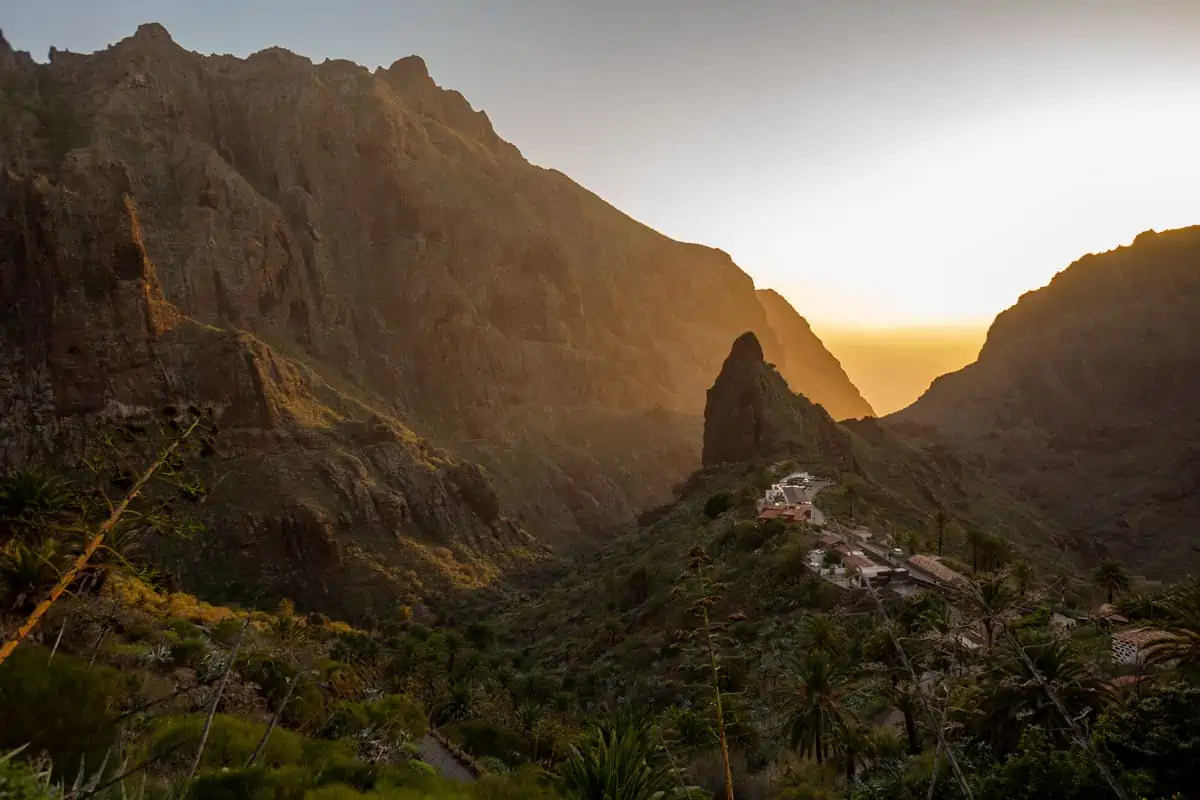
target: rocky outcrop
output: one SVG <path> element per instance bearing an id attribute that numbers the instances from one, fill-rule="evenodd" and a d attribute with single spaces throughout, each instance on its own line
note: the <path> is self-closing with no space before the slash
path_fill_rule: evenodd
<path id="1" fill-rule="evenodd" d="M 747 332 L 736 340 L 707 396 L 703 448 L 703 463 L 705 467 L 732 462 L 752 462 L 775 459 L 834 460 L 849 447 L 849 438 L 823 408 L 792 392 L 787 383 L 775 368 L 765 362 L 762 347 L 753 332 Z"/>
<path id="2" fill-rule="evenodd" d="M 888 421 L 932 426 L 954 444 L 984 457 L 989 471 L 1082 543 L 1091 558 L 1116 557 L 1156 575 L 1173 576 L 1193 570 L 1198 562 L 1194 530 L 1200 516 L 1200 349 L 1200 227 L 1140 235 L 1130 246 L 1080 259 L 1043 288 L 1027 294 L 995 320 L 977 362 L 937 380 L 917 402 Z"/>
<path id="3" fill-rule="evenodd" d="M 775 365 L 790 386 L 797 387 L 812 401 L 821 405 L 837 420 L 875 416 L 875 412 L 847 376 L 840 363 L 813 332 L 807 320 L 798 314 L 786 299 L 773 290 L 757 290 L 757 295 L 766 313 L 768 324 L 778 337 L 780 345 L 780 359 Z"/>
<path id="4" fill-rule="evenodd" d="M 383 418 L 329 386 L 305 366 L 284 357 L 248 334 L 210 327 L 188 319 L 163 298 L 154 264 L 144 250 L 137 211 L 124 166 L 81 151 L 64 163 L 59 181 L 7 171 L 0 175 L 0 283 L 7 310 L 0 320 L 0 457 L 7 464 L 52 456 L 69 467 L 75 463 L 99 423 L 149 419 L 165 406 L 201 405 L 213 409 L 220 426 L 218 462 L 206 475 L 213 491 L 199 513 L 210 531 L 197 540 L 150 542 L 163 566 L 209 596 L 250 601 L 295 597 L 305 606 L 352 617 L 386 613 L 425 594 L 488 581 L 498 567 L 536 548 L 527 534 L 505 517 L 485 473 L 476 465 L 459 462 L 418 439 L 394 419 Z"/>
<path id="5" fill-rule="evenodd" d="M 248 523 L 226 526 L 210 548 L 251 564 L 257 542 L 271 540 L 354 544 L 373 565 L 397 547 L 446 563 L 422 573 L 492 574 L 494 559 L 437 549 L 471 541 L 470 554 L 527 529 L 541 542 L 566 545 L 664 499 L 700 461 L 701 399 L 731 340 L 744 330 L 758 331 L 772 360 L 784 355 L 749 278 L 720 250 L 672 241 L 625 216 L 559 173 L 530 165 L 460 94 L 437 87 L 420 58 L 409 57 L 375 73 L 341 60 L 318 64 L 276 47 L 243 59 L 186 52 L 158 25 L 148 25 L 103 52 L 85 55 L 53 50 L 45 66 L 0 44 L 0 154 L 27 195 L 45 180 L 63 217 L 53 228 L 53 253 L 27 223 L 14 223 L 0 256 L 7 265 L 3 281 L 24 280 L 31 310 L 2 323 L 13 376 L 0 390 L 0 407 L 14 409 L 5 459 L 54 450 L 65 420 L 114 405 L 147 403 L 179 384 L 196 396 L 226 404 L 270 452 L 251 449 L 235 471 L 243 484 L 271 486 L 279 505 L 256 511 L 247 493 Z M 154 265 L 154 308 L 180 323 L 148 325 L 118 294 L 143 291 L 130 276 L 141 262 Z M 104 243 L 137 221 L 138 249 Z M 71 279 L 40 273 L 64 258 L 80 265 Z M 262 586 L 281 586 L 287 576 L 264 576 Z"/>

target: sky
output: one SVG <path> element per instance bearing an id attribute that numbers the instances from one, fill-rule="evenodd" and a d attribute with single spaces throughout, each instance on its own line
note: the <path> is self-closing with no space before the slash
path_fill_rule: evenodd
<path id="1" fill-rule="evenodd" d="M 441 85 L 460 90 L 534 163 L 558 168 L 632 216 L 676 238 L 725 249 L 763 287 L 777 288 L 820 330 L 981 325 L 1077 258 L 1129 242 L 1138 232 L 1200 223 L 1200 2 L 1193 0 L 393 0 L 0 0 L 0 26 L 11 43 L 43 60 L 49 47 L 89 52 L 130 34 L 140 22 L 159 21 L 188 49 L 244 55 L 277 44 L 314 59 L 345 58 L 374 67 L 417 52 Z"/>

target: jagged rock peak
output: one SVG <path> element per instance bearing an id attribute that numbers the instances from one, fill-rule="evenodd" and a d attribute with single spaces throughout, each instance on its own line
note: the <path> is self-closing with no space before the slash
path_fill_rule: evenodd
<path id="1" fill-rule="evenodd" d="M 764 361 L 764 355 L 762 347 L 754 332 L 748 331 L 736 339 L 725 364 L 732 362 L 760 363 Z"/>
<path id="2" fill-rule="evenodd" d="M 392 77 L 403 80 L 432 80 L 426 63 L 423 58 L 414 54 L 396 60 L 386 71 Z"/>
<path id="3" fill-rule="evenodd" d="M 749 462 L 786 457 L 799 457 L 811 460 L 835 457 L 843 451 L 846 435 L 820 406 L 814 404 L 802 395 L 793 393 L 781 375 L 764 361 L 762 346 L 754 333 L 747 332 L 736 339 L 714 384 L 707 394 L 702 460 L 704 466 L 735 462 Z"/>
<path id="4" fill-rule="evenodd" d="M 135 41 L 158 44 L 175 44 L 172 36 L 164 26 L 158 23 L 144 23 L 138 27 L 132 38 Z"/>

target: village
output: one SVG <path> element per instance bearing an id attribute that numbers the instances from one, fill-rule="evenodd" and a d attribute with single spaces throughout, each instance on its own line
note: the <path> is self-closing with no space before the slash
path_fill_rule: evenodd
<path id="1" fill-rule="evenodd" d="M 868 528 L 860 526 L 850 527 L 829 518 L 813 504 L 817 494 L 834 483 L 801 471 L 789 474 L 768 488 L 756 503 L 757 520 L 760 524 L 775 520 L 809 524 L 819 530 L 814 548 L 808 554 L 807 567 L 823 579 L 843 589 L 869 589 L 874 596 L 887 600 L 897 600 L 922 591 L 937 591 L 947 596 L 952 605 L 971 582 L 966 576 L 944 564 L 936 555 L 907 554 L 886 535 L 878 536 Z M 1060 608 L 1051 615 L 1051 624 L 1066 634 L 1085 622 L 1111 631 L 1111 659 L 1114 664 L 1136 671 L 1145 664 L 1148 651 L 1156 643 L 1172 637 L 1163 631 L 1134 626 L 1110 603 L 1105 603 L 1085 615 Z M 958 634 L 958 641 L 969 650 L 977 650 L 987 642 L 986 631 L 968 628 Z M 1117 678 L 1116 686 L 1136 682 L 1141 676 L 1134 674 Z"/>

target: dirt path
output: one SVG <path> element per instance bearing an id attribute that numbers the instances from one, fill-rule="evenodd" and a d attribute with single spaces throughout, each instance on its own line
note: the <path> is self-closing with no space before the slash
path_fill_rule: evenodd
<path id="1" fill-rule="evenodd" d="M 420 751 L 422 759 L 432 766 L 440 775 L 446 778 L 464 782 L 474 782 L 475 778 L 471 771 L 458 761 L 448 749 L 432 736 L 425 734 L 420 743 Z"/>

